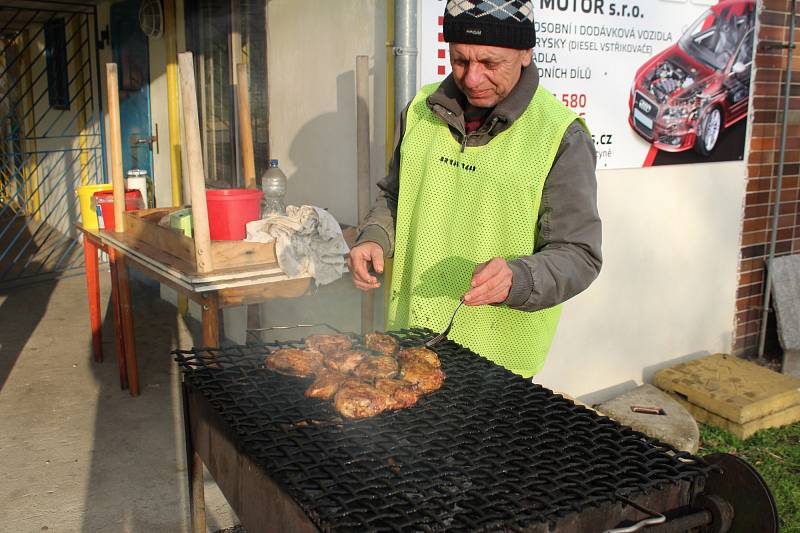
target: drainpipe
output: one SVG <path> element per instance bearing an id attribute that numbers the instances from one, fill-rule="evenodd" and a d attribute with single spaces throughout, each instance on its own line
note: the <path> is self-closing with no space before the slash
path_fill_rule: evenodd
<path id="1" fill-rule="evenodd" d="M 394 109 L 395 118 L 399 117 L 403 109 L 416 93 L 417 55 L 417 0 L 395 0 L 394 35 L 394 94 L 395 102 Z"/>
<path id="2" fill-rule="evenodd" d="M 765 266 L 767 272 L 759 338 L 758 355 L 759 360 L 763 360 L 768 316 L 770 304 L 772 275 L 771 265 L 775 255 L 780 209 L 780 198 L 782 190 L 788 123 L 789 108 L 792 78 L 792 58 L 795 45 L 794 40 L 796 9 L 796 0 L 792 0 L 789 30 L 789 45 L 778 44 L 777 47 L 788 49 L 787 56 L 787 67 L 786 81 L 784 85 L 784 101 L 778 171 L 777 175 L 775 203 L 772 219 L 771 237 L 767 262 Z"/>

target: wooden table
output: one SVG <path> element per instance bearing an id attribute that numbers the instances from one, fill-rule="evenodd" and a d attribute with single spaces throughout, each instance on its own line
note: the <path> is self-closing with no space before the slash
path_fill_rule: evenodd
<path id="1" fill-rule="evenodd" d="M 259 303 L 272 298 L 293 298 L 305 294 L 311 284 L 311 277 L 289 278 L 275 265 L 223 270 L 203 274 L 196 272 L 192 266 L 157 248 L 141 242 L 130 234 L 88 229 L 80 225 L 75 226 L 83 234 L 85 265 L 94 361 L 103 361 L 100 303 L 98 251 L 105 251 L 109 256 L 112 286 L 112 299 L 116 336 L 116 348 L 121 388 L 128 388 L 132 396 L 139 396 L 139 387 L 128 266 L 132 267 L 149 277 L 166 285 L 199 304 L 202 310 L 202 342 L 205 347 L 219 346 L 219 311 L 224 308 Z"/>

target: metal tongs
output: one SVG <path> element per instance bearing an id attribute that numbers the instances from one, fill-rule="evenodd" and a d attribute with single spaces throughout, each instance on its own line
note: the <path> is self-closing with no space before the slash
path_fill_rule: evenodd
<path id="1" fill-rule="evenodd" d="M 464 300 L 463 296 L 462 296 L 458 305 L 455 309 L 447 326 L 442 332 L 426 342 L 424 344 L 425 347 L 430 348 L 440 343 L 445 340 L 453 325 L 454 319 L 459 308 L 464 304 Z"/>

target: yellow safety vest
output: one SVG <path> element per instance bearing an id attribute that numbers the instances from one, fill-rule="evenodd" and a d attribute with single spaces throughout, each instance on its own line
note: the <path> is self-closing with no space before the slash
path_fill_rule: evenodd
<path id="1" fill-rule="evenodd" d="M 434 84 L 425 87 L 417 94 L 409 109 L 400 151 L 400 187 L 396 226 L 395 255 L 388 309 L 388 328 L 425 327 L 435 331 L 443 329 L 462 295 L 469 290 L 473 269 L 479 264 L 498 256 L 510 260 L 533 253 L 537 220 L 543 187 L 566 129 L 577 117 L 542 86 L 538 88 L 528 107 L 512 125 L 483 146 L 463 148 L 452 136 L 448 126 L 429 109 L 425 99 L 439 86 Z M 541 370 L 555 333 L 560 315 L 560 305 L 531 313 L 500 306 L 483 305 L 476 307 L 463 306 L 448 337 L 520 376 L 529 377 Z"/>

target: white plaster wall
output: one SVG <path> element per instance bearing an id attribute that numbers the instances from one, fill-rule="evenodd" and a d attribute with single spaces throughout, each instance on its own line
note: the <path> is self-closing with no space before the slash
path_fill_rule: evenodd
<path id="1" fill-rule="evenodd" d="M 588 290 L 567 303 L 547 364 L 535 380 L 546 386 L 592 402 L 601 401 L 650 379 L 656 370 L 680 360 L 731 349 L 734 323 L 740 224 L 745 188 L 744 162 L 721 163 L 604 171 L 598 172 L 598 203 L 604 226 L 604 268 L 599 278 Z M 290 179 L 288 200 L 292 203 L 310 203 L 327 207 L 341 222 L 354 223 L 356 214 L 355 169 L 355 55 L 369 54 L 372 68 L 372 183 L 383 176 L 385 145 L 385 1 L 371 0 L 343 2 L 272 0 L 268 4 L 269 16 L 270 124 L 272 153 Z M 262 308 L 268 322 L 287 323 L 308 322 L 311 316 L 287 317 L 288 308 L 302 302 L 272 302 Z M 226 332 L 235 340 L 243 340 L 243 309 L 226 315 Z M 338 303 L 351 298 L 346 298 L 332 290 Z"/>
<path id="2" fill-rule="evenodd" d="M 567 303 L 548 361 L 536 380 L 548 387 L 592 401 L 605 399 L 652 378 L 653 372 L 678 360 L 731 349 L 733 332 L 741 215 L 745 189 L 745 166 L 743 162 L 720 163 L 602 171 L 598 173 L 599 208 L 604 224 L 604 267 L 600 276 L 590 289 Z M 290 179 L 288 200 L 327 206 L 343 223 L 355 221 L 355 169 L 354 64 L 356 54 L 367 53 L 383 65 L 385 37 L 376 35 L 385 27 L 385 7 L 380 0 L 343 2 L 271 0 L 269 6 L 271 149 Z M 373 114 L 373 183 L 383 174 L 384 128 Z M 376 91 L 377 115 L 383 115 L 385 69 L 371 79 Z M 301 16 L 313 10 L 315 17 Z"/>
<path id="3" fill-rule="evenodd" d="M 287 202 L 294 204 L 312 204 L 327 208 L 341 223 L 356 224 L 356 126 L 355 65 L 357 54 L 370 56 L 371 114 L 371 172 L 373 184 L 385 174 L 385 106 L 386 52 L 385 43 L 386 11 L 385 2 L 380 0 L 354 0 L 332 2 L 328 0 L 271 0 L 268 4 L 268 19 L 270 140 L 272 157 L 279 159 L 281 168 L 289 178 Z"/>
<path id="4" fill-rule="evenodd" d="M 602 171 L 598 173 L 598 205 L 603 223 L 603 244 L 604 264 L 600 276 L 590 288 L 565 304 L 559 328 L 546 365 L 534 380 L 546 386 L 592 402 L 605 400 L 637 384 L 649 381 L 656 370 L 681 360 L 732 349 L 741 217 L 746 184 L 744 162 L 720 163 Z"/>

